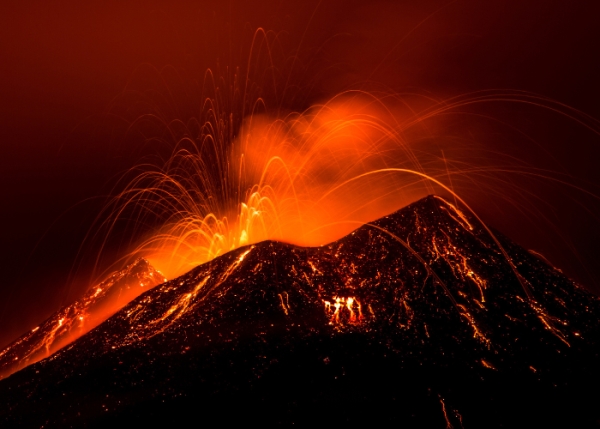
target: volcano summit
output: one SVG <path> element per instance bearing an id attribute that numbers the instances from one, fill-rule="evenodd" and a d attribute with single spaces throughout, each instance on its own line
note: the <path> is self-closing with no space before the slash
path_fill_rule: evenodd
<path id="1" fill-rule="evenodd" d="M 405 427 L 598 427 L 597 399 L 600 301 L 554 268 L 439 197 L 431 196 L 360 228 L 340 240 L 321 247 L 307 248 L 269 241 L 237 249 L 143 293 L 96 328 L 43 361 L 31 365 L 0 382 L 0 421 L 3 427 L 106 427 L 112 424 L 175 424 L 191 421 L 278 424 L 401 424 Z"/>

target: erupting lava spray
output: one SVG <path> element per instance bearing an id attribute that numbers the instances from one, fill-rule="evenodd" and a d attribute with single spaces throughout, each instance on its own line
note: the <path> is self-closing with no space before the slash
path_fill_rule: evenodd
<path id="1" fill-rule="evenodd" d="M 301 61 L 284 59 L 279 67 L 274 55 L 277 36 L 260 29 L 254 33 L 245 68 L 209 67 L 200 85 L 185 83 L 170 68 L 155 72 L 156 86 L 148 91 L 132 91 L 125 97 L 130 106 L 143 105 L 141 114 L 130 108 L 130 129 L 144 136 L 144 151 L 155 155 L 124 174 L 88 239 L 99 244 L 97 267 L 105 267 L 116 242 L 121 252 L 110 268 L 117 271 L 141 256 L 169 280 L 233 249 L 271 239 L 303 246 L 320 246 L 337 240 L 362 225 L 386 215 L 432 193 L 453 201 L 456 213 L 466 210 L 481 222 L 505 258 L 529 299 L 533 297 L 530 289 L 490 229 L 474 211 L 487 206 L 498 212 L 515 212 L 540 231 L 555 226 L 539 207 L 547 202 L 535 191 L 540 182 L 598 199 L 594 193 L 576 184 L 570 177 L 530 163 L 497 141 L 490 143 L 498 133 L 531 145 L 538 144 L 487 112 L 485 107 L 506 103 L 534 106 L 558 114 L 599 133 L 598 121 L 564 105 L 527 92 L 494 90 L 477 92 L 439 100 L 425 94 L 367 90 L 356 87 L 316 102 L 299 94 L 302 82 L 295 82 Z M 424 260 L 426 271 L 436 276 Z M 473 276 L 465 264 L 465 275 Z M 410 251 L 410 242 L 401 242 Z"/>
<path id="2" fill-rule="evenodd" d="M 253 115 L 246 118 L 232 142 L 221 141 L 213 134 L 201 134 L 194 139 L 188 136 L 178 143 L 172 156 L 162 168 L 143 172 L 115 199 L 114 213 L 118 216 L 130 209 L 134 210 L 136 219 L 150 215 L 160 218 L 162 224 L 157 233 L 138 244 L 132 254 L 143 255 L 168 276 L 172 277 L 237 247 L 270 239 L 308 246 L 322 245 L 341 237 L 357 227 L 357 223 L 364 223 L 386 214 L 433 190 L 424 177 L 425 173 L 413 149 L 404 139 L 401 125 L 392 111 L 378 97 L 368 94 L 356 92 L 339 95 L 325 104 L 314 106 L 302 113 L 290 113 L 281 118 L 272 118 L 265 114 Z M 420 175 L 400 174 L 390 171 L 389 167 L 403 168 L 407 171 L 417 171 Z M 213 132 L 215 128 L 206 124 L 205 129 Z"/>
<path id="3" fill-rule="evenodd" d="M 465 201 L 484 194 L 491 200 L 533 211 L 526 203 L 534 196 L 522 183 L 526 180 L 554 181 L 573 187 L 556 175 L 517 162 L 508 154 L 501 154 L 485 148 L 485 143 L 446 134 L 445 118 L 464 114 L 461 110 L 475 104 L 506 102 L 520 102 L 557 110 L 589 125 L 590 119 L 548 100 L 524 93 L 489 91 L 437 102 L 415 96 L 379 94 L 356 90 L 339 94 L 324 103 L 314 105 L 302 112 L 270 112 L 264 98 L 257 97 L 242 120 L 236 121 L 236 112 L 219 111 L 221 102 L 217 96 L 205 99 L 203 116 L 189 121 L 158 119 L 174 150 L 163 165 L 146 164 L 111 202 L 105 224 L 109 234 L 121 218 L 133 219 L 135 228 L 144 225 L 154 226 L 153 233 L 140 234 L 126 258 L 145 257 L 170 279 L 202 263 L 238 247 L 266 240 L 277 240 L 304 246 L 319 246 L 340 238 L 363 224 L 392 212 L 428 194 L 443 194 L 471 212 Z M 247 96 L 239 104 L 248 106 Z"/>

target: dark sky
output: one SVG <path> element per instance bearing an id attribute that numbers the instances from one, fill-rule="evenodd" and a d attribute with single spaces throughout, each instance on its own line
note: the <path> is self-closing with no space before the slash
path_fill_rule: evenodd
<path id="1" fill-rule="evenodd" d="M 396 91 L 420 91 L 442 98 L 488 89 L 530 91 L 558 101 L 600 119 L 599 5 L 589 1 L 457 0 L 453 2 L 429 1 L 321 1 L 295 2 L 121 1 L 25 0 L 0 4 L 0 195 L 1 199 L 0 260 L 0 345 L 30 328 L 54 310 L 77 297 L 87 283 L 85 262 L 80 270 L 72 270 L 83 239 L 115 177 L 146 154 L 144 147 L 125 137 L 126 123 L 111 114 L 128 110 L 125 88 L 145 84 L 151 70 L 169 66 L 184 79 L 199 80 L 205 67 L 236 67 L 247 61 L 249 41 L 257 26 L 274 31 L 279 37 L 275 54 L 288 59 L 298 52 L 299 71 L 292 73 L 289 84 L 311 86 L 298 97 L 289 99 L 287 109 L 301 109 L 339 91 L 373 82 Z M 485 204 L 474 205 L 488 221 L 524 245 L 539 249 L 571 276 L 600 291 L 600 275 L 596 273 L 599 205 L 590 198 L 571 195 L 577 202 L 556 196 L 551 186 L 530 192 L 550 195 L 546 211 L 560 233 L 545 241 L 520 224 L 518 216 L 497 217 Z M 572 181 L 597 194 L 600 181 L 598 162 L 600 137 L 574 121 L 532 106 L 511 104 L 483 112 L 529 133 L 547 154 L 540 156 L 537 145 L 522 149 L 521 156 L 533 165 L 541 158 L 539 167 L 557 169 L 571 175 Z"/>

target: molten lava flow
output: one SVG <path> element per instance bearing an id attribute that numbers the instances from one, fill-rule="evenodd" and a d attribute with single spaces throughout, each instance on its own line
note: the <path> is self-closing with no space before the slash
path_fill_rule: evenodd
<path id="1" fill-rule="evenodd" d="M 362 311 L 362 305 L 356 298 L 352 297 L 345 298 L 341 297 L 333 297 L 333 301 L 324 300 L 325 311 L 330 321 L 330 325 L 358 324 L 362 322 L 364 318 Z"/>
<path id="2" fill-rule="evenodd" d="M 141 293 L 167 280 L 145 260 L 140 259 L 123 270 L 112 274 L 104 281 L 91 289 L 78 301 L 61 309 L 51 317 L 0 352 L 0 378 L 3 378 L 24 367 L 44 359 L 89 331 L 101 323 Z"/>
<path id="3" fill-rule="evenodd" d="M 160 318 L 152 320 L 149 324 L 151 334 L 147 334 L 146 337 L 149 338 L 162 332 L 171 326 L 182 316 L 188 312 L 195 303 L 198 294 L 206 285 L 211 279 L 210 273 L 196 284 L 192 291 L 181 296 L 178 301 L 173 304 Z M 211 288 L 216 288 L 226 281 L 229 277 L 238 267 L 252 250 L 252 247 L 239 256 L 224 272 L 217 280 L 211 284 Z M 161 327 L 155 330 L 153 325 L 157 325 Z"/>

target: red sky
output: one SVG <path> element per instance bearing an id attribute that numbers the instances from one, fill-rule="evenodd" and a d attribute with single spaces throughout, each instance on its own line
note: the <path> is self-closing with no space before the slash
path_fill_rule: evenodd
<path id="1" fill-rule="evenodd" d="M 197 1 L 21 1 L 0 4 L 0 219 L 0 327 L 0 344 L 25 331 L 81 292 L 84 269 L 69 277 L 81 242 L 102 202 L 94 198 L 107 192 L 111 180 L 146 154 L 141 146 L 126 146 L 123 123 L 107 115 L 113 102 L 130 83 L 142 85 L 147 68 L 171 66 L 187 78 L 199 80 L 205 67 L 243 66 L 254 29 L 260 27 L 277 32 L 280 38 L 279 55 L 287 58 L 297 51 L 304 70 L 291 75 L 291 84 L 311 86 L 284 107 L 301 110 L 313 102 L 368 81 L 399 91 L 419 91 L 443 98 L 486 89 L 526 90 L 549 97 L 600 119 L 600 60 L 600 28 L 597 24 L 600 8 L 595 2 L 490 0 L 424 1 L 308 1 L 221 2 Z M 595 192 L 600 182 L 598 160 L 600 138 L 579 125 L 524 105 L 493 109 L 498 118 L 530 133 L 557 162 L 544 161 L 542 167 L 562 168 Z M 597 223 L 600 206 L 587 199 L 574 207 L 557 198 L 546 210 L 580 255 L 581 265 L 564 244 L 564 251 L 548 249 L 552 261 L 595 290 L 600 290 L 600 274 L 594 272 L 600 254 L 595 243 L 600 234 Z M 523 244 L 545 250 L 528 231 L 479 207 L 490 222 Z M 522 156 L 535 162 L 539 149 L 529 148 Z"/>

